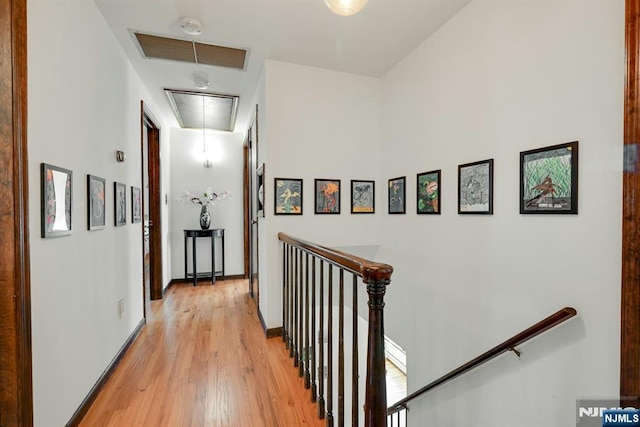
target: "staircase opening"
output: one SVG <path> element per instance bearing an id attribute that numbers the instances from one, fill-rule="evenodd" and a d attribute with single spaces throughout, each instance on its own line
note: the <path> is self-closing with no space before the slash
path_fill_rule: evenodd
<path id="1" fill-rule="evenodd" d="M 399 401 L 407 396 L 407 378 L 406 355 L 406 351 L 387 336 L 385 336 L 385 358 L 387 389 L 387 401 L 391 404 Z"/>

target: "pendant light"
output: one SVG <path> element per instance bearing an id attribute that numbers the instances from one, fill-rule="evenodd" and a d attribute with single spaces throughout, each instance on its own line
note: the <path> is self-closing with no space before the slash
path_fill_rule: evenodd
<path id="1" fill-rule="evenodd" d="M 206 153 L 206 149 L 205 128 L 205 97 L 203 94 L 202 99 L 202 127 L 203 135 L 202 139 L 203 147 L 203 157 L 205 158 L 204 165 L 205 168 L 211 168 L 212 166 L 212 162 L 208 157 Z"/>
<path id="2" fill-rule="evenodd" d="M 367 3 L 368 0 L 324 0 L 329 9 L 336 14 L 343 16 L 350 16 L 355 14 L 362 10 Z"/>

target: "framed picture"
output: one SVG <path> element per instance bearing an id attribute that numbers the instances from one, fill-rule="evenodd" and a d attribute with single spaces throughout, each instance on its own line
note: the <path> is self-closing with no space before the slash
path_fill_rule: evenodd
<path id="1" fill-rule="evenodd" d="M 265 217 L 264 196 L 265 171 L 265 166 L 263 162 L 256 170 L 256 179 L 257 203 L 257 217 Z"/>
<path id="2" fill-rule="evenodd" d="M 440 192 L 441 170 L 435 170 L 418 174 L 417 175 L 417 214 L 441 214 Z"/>
<path id="3" fill-rule="evenodd" d="M 118 182 L 114 182 L 114 210 L 115 226 L 121 226 L 126 225 L 126 185 Z"/>
<path id="4" fill-rule="evenodd" d="M 142 211 L 141 188 L 132 186 L 131 189 L 131 195 L 132 223 L 137 223 L 141 222 Z"/>
<path id="5" fill-rule="evenodd" d="M 315 179 L 315 190 L 314 194 L 315 204 L 315 214 L 340 214 L 340 180 L 330 179 Z"/>
<path id="6" fill-rule="evenodd" d="M 274 178 L 274 215 L 302 215 L 303 199 L 303 179 L 278 178 Z"/>
<path id="7" fill-rule="evenodd" d="M 578 141 L 567 143 L 526 151 L 520 153 L 520 214 L 578 214 Z"/>
<path id="8" fill-rule="evenodd" d="M 106 223 L 105 204 L 106 198 L 105 200 L 106 183 L 105 179 L 88 174 L 87 178 L 87 224 L 88 230 L 96 230 L 103 229 Z"/>
<path id="9" fill-rule="evenodd" d="M 351 214 L 368 213 L 375 213 L 375 181 L 351 180 Z"/>
<path id="10" fill-rule="evenodd" d="M 405 201 L 406 195 L 406 175 L 405 177 L 401 177 L 389 179 L 388 184 L 388 214 L 406 214 L 406 205 Z"/>
<path id="11" fill-rule="evenodd" d="M 460 165 L 458 167 L 458 214 L 493 214 L 493 159 Z"/>
<path id="12" fill-rule="evenodd" d="M 70 235 L 72 231 L 72 171 L 70 170 L 44 163 L 41 163 L 41 237 L 45 238 Z"/>

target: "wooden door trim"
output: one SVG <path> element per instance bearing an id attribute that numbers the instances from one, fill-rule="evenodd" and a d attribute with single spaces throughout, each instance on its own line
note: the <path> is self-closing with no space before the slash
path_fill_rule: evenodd
<path id="1" fill-rule="evenodd" d="M 640 135 L 640 0 L 626 0 L 625 26 L 626 68 L 626 77 L 624 101 L 624 148 L 623 197 L 622 262 L 621 333 L 620 396 L 640 396 L 640 227 L 638 216 L 640 209 L 640 175 L 638 158 Z"/>
<path id="2" fill-rule="evenodd" d="M 249 145 L 248 131 L 243 146 L 244 169 L 243 174 L 243 196 L 244 230 L 244 277 L 249 279 L 249 274 L 250 268 L 249 264 L 250 260 L 250 240 L 251 236 L 250 231 L 251 222 L 250 203 L 249 197 L 251 193 L 249 177 L 250 172 Z"/>
<path id="3" fill-rule="evenodd" d="M 30 272 L 28 213 L 27 107 L 27 0 L 0 0 L 0 57 L 8 59 L 0 62 L 0 152 L 3 159 L 11 160 L 10 166 L 0 170 L 0 233 L 3 237 L 0 241 L 0 339 L 0 425 L 33 426 L 31 319 Z"/>
<path id="4" fill-rule="evenodd" d="M 160 152 L 160 126 L 152 113 L 145 103 L 141 100 L 141 143 L 144 144 L 144 131 L 149 128 L 148 141 L 149 216 L 149 219 L 153 221 L 153 225 L 150 227 L 149 234 L 150 264 L 150 299 L 155 300 L 162 299 L 163 293 L 162 260 L 162 212 L 161 175 Z M 149 122 L 150 126 L 145 123 Z"/>

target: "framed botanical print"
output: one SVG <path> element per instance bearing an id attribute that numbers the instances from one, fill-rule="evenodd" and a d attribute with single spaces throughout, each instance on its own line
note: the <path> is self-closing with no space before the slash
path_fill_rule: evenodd
<path id="1" fill-rule="evenodd" d="M 132 223 L 137 223 L 141 222 L 142 214 L 142 209 L 141 188 L 132 186 L 131 189 L 131 206 L 132 214 L 131 219 Z"/>
<path id="2" fill-rule="evenodd" d="M 302 215 L 303 199 L 303 179 L 281 178 L 274 178 L 274 215 Z"/>
<path id="3" fill-rule="evenodd" d="M 315 205 L 315 214 L 340 214 L 340 180 L 334 179 L 315 179 L 314 193 Z"/>
<path id="4" fill-rule="evenodd" d="M 520 153 L 520 214 L 578 214 L 578 141 L 577 141 L 526 151 Z"/>
<path id="5" fill-rule="evenodd" d="M 458 167 L 458 214 L 493 214 L 493 159 L 486 160 L 460 165 Z"/>
<path id="6" fill-rule="evenodd" d="M 87 224 L 88 230 L 97 230 L 105 228 L 106 221 L 105 202 L 106 183 L 105 179 L 89 174 L 87 177 Z"/>
<path id="7" fill-rule="evenodd" d="M 45 238 L 70 235 L 72 231 L 72 171 L 67 169 L 43 163 L 41 165 L 41 237 Z"/>
<path id="8" fill-rule="evenodd" d="M 114 182 L 114 202 L 115 226 L 122 226 L 127 224 L 126 215 L 126 185 L 122 183 Z"/>
<path id="9" fill-rule="evenodd" d="M 417 175 L 417 214 L 440 214 L 441 212 L 440 194 L 441 170 L 435 170 L 418 174 Z"/>
<path id="10" fill-rule="evenodd" d="M 406 206 L 405 202 L 406 192 L 406 176 L 394 178 L 388 180 L 388 214 L 406 214 Z"/>
<path id="11" fill-rule="evenodd" d="M 375 181 L 351 180 L 351 213 L 355 214 L 364 213 L 375 213 Z"/>

